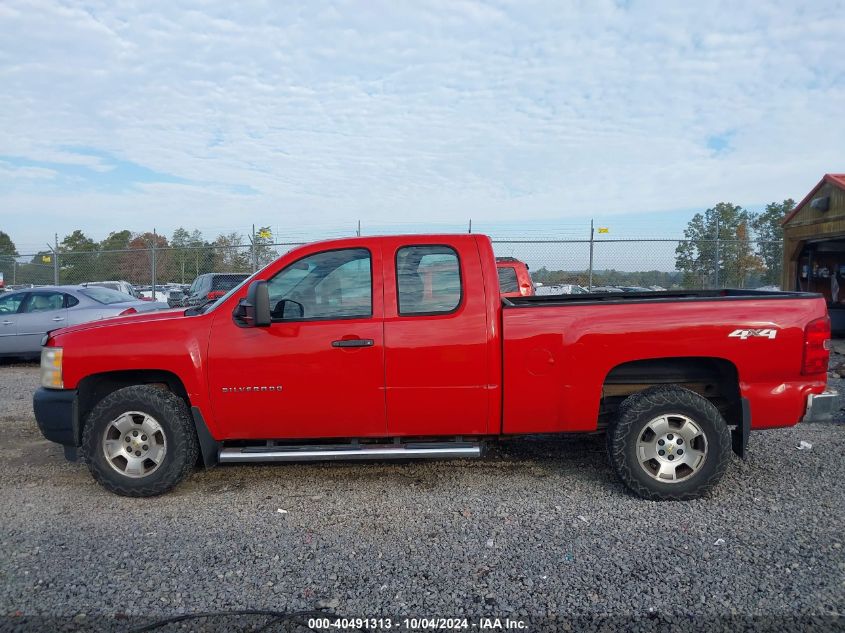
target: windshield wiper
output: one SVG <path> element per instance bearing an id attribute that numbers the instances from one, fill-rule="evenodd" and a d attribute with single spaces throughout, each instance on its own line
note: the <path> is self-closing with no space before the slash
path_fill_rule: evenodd
<path id="1" fill-rule="evenodd" d="M 187 309 L 184 314 L 186 316 L 193 316 L 198 315 L 203 313 L 207 307 L 217 301 L 215 300 L 206 300 L 204 303 L 193 306 Z"/>

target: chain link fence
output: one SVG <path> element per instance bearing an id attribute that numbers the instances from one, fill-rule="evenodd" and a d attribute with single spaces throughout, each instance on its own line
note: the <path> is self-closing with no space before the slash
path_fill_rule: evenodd
<path id="1" fill-rule="evenodd" d="M 493 239 L 496 256 L 516 257 L 529 265 L 534 281 L 547 286 L 573 284 L 585 287 L 622 286 L 699 289 L 716 288 L 756 288 L 764 286 L 780 286 L 783 243 L 746 240 L 606 239 L 587 240 Z M 210 244 L 195 247 L 139 248 L 119 250 L 93 250 L 78 252 L 52 252 L 3 258 L 0 265 L 7 286 L 62 284 L 74 284 L 97 281 L 124 280 L 140 288 L 173 284 L 189 284 L 200 274 L 212 272 L 252 273 L 301 243 L 285 242 L 270 244 L 221 246 Z"/>
<path id="2" fill-rule="evenodd" d="M 526 262 L 530 267 L 534 281 L 549 285 L 573 284 L 582 286 L 649 287 L 694 289 L 731 288 L 757 288 L 765 286 L 780 286 L 782 269 L 782 241 L 728 240 L 625 239 L 593 240 L 493 240 L 496 256 L 511 256 Z"/>

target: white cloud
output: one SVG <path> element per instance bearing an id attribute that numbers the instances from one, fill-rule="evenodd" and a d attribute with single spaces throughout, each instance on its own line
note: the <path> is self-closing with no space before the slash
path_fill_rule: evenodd
<path id="1" fill-rule="evenodd" d="M 54 179 L 57 175 L 57 171 L 39 167 L 24 167 L 14 165 L 5 161 L 0 161 L 0 184 L 4 184 L 10 188 L 21 181 L 26 182 L 33 180 L 49 180 Z"/>
<path id="2" fill-rule="evenodd" d="M 419 3 L 359 2 L 219 5 L 105 1 L 70 6 L 44 1 L 6 2 L 0 11 L 0 155 L 22 157 L 32 162 L 110 169 L 108 161 L 69 148 L 89 148 L 193 184 L 135 186 L 118 193 L 93 192 L 72 178 L 57 190 L 0 186 L 0 215 L 23 239 L 38 243 L 37 228 L 14 218 L 48 217 L 58 202 L 83 213 L 57 221 L 59 232 L 80 226 L 95 234 L 132 225 L 246 226 L 251 223 L 296 224 L 304 217 L 326 224 L 362 217 L 366 221 L 548 218 L 710 206 L 721 198 L 747 204 L 803 195 L 826 170 L 845 170 L 841 149 L 845 144 L 845 13 L 838 2 L 708 3 L 693 7 L 655 2 L 530 3 L 455 1 Z M 707 139 L 731 131 L 730 151 L 713 153 Z M 236 190 L 256 190 L 256 195 L 235 195 Z"/>

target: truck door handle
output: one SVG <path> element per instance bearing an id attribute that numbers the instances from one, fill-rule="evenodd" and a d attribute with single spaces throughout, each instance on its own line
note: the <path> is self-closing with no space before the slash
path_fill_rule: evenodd
<path id="1" fill-rule="evenodd" d="M 364 339 L 357 338 L 353 339 L 343 339 L 332 341 L 332 347 L 341 348 L 366 347 L 371 347 L 375 344 L 373 339 Z"/>
<path id="2" fill-rule="evenodd" d="M 52 320 L 56 322 L 65 320 L 64 319 L 64 317 L 55 316 Z"/>
<path id="3" fill-rule="evenodd" d="M 14 322 L 7 320 L 2 321 L 3 325 L 12 325 L 13 323 Z"/>

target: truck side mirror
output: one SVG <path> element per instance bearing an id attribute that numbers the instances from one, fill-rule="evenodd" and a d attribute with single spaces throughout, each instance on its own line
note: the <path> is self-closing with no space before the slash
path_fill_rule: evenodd
<path id="1" fill-rule="evenodd" d="M 256 280 L 249 285 L 246 297 L 240 301 L 233 315 L 238 324 L 245 327 L 268 327 L 271 323 L 269 293 L 266 280 Z"/>

